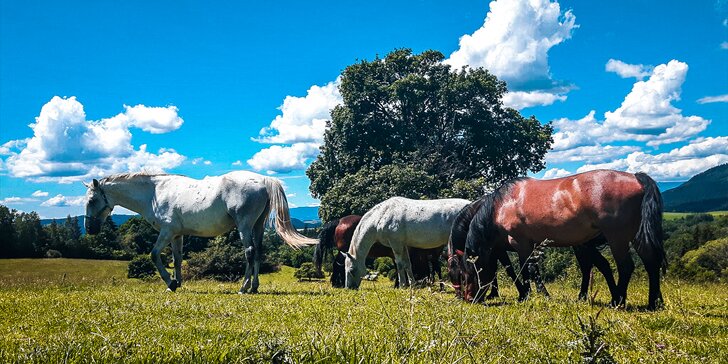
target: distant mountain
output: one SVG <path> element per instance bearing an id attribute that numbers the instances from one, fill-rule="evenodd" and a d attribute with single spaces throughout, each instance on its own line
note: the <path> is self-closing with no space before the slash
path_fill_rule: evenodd
<path id="1" fill-rule="evenodd" d="M 728 210 L 728 164 L 724 164 L 710 169 L 693 177 L 678 187 L 662 192 L 664 203 L 665 211 L 684 212 L 704 212 L 711 211 Z"/>
<path id="2" fill-rule="evenodd" d="M 290 209 L 292 224 L 296 229 L 302 229 L 305 227 L 314 228 L 320 226 L 321 223 L 318 217 L 318 207 L 299 207 Z M 119 215 L 113 214 L 111 217 L 115 224 L 119 226 L 131 218 L 138 215 Z M 80 225 L 82 233 L 85 233 L 85 228 L 83 224 L 84 220 L 84 216 L 78 216 L 79 225 Z M 42 219 L 41 222 L 43 226 L 51 224 L 53 219 Z M 64 217 L 55 219 L 57 223 L 62 224 L 66 221 Z"/>

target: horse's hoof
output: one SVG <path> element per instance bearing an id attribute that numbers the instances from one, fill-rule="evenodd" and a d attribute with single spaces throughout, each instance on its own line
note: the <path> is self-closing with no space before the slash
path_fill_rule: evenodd
<path id="1" fill-rule="evenodd" d="M 177 280 L 171 280 L 168 286 L 168 290 L 172 292 L 175 292 L 180 285 L 179 284 Z"/>

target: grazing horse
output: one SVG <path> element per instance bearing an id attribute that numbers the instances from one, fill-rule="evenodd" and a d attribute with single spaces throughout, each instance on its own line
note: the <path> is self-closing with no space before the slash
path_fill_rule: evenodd
<path id="1" fill-rule="evenodd" d="M 341 253 L 348 252 L 354 231 L 362 217 L 358 215 L 349 215 L 342 218 L 328 222 L 322 227 L 319 237 L 319 243 L 315 246 L 313 261 L 318 271 L 321 271 L 325 252 L 335 247 L 340 254 L 335 254 L 332 273 L 330 279 L 332 286 L 336 288 L 343 288 L 345 283 L 344 261 L 346 255 Z M 412 248 L 409 252 L 413 268 L 413 276 L 417 281 L 432 277 L 434 283 L 434 272 L 441 278 L 439 259 L 442 248 L 436 248 L 432 250 Z M 371 258 L 386 257 L 395 258 L 391 248 L 375 243 L 369 251 L 367 256 Z M 398 287 L 399 280 L 395 278 L 395 287 Z"/>
<path id="2" fill-rule="evenodd" d="M 471 296 L 476 292 L 475 280 L 478 269 L 482 268 L 485 281 L 490 282 L 495 274 L 495 264 L 489 264 L 492 254 L 498 254 L 510 244 L 517 252 L 522 266 L 527 264 L 536 244 L 546 242 L 550 246 L 562 247 L 580 246 L 602 235 L 609 245 L 617 264 L 619 277 L 617 286 L 611 300 L 613 305 L 621 305 L 626 303 L 628 283 L 634 270 L 634 264 L 629 251 L 631 242 L 643 262 L 649 278 L 648 309 L 656 309 L 663 299 L 660 290 L 660 267 L 665 267 L 665 256 L 662 232 L 662 199 L 656 184 L 650 177 L 642 173 L 633 174 L 608 170 L 598 170 L 552 180 L 539 180 L 524 178 L 509 181 L 491 194 L 485 196 L 483 204 L 472 220 L 466 241 L 464 258 L 477 256 L 476 264 L 465 264 L 466 259 L 461 259 L 460 264 L 465 270 L 466 289 Z"/>
<path id="3" fill-rule="evenodd" d="M 113 175 L 87 185 L 85 225 L 88 233 L 95 234 L 99 232 L 101 224 L 117 204 L 138 213 L 160 233 L 151 253 L 152 259 L 169 290 L 174 291 L 181 285 L 182 241 L 183 235 L 214 237 L 237 227 L 244 246 L 247 263 L 244 281 L 239 293 L 244 293 L 249 289 L 255 294 L 259 285 L 258 275 L 261 256 L 261 246 L 265 225 L 271 211 L 275 212 L 275 230 L 290 247 L 297 248 L 316 244 L 316 240 L 307 238 L 299 233 L 292 227 L 287 200 L 281 184 L 277 179 L 243 171 L 239 171 L 198 180 L 179 175 L 138 173 Z M 171 243 L 175 270 L 173 280 L 161 261 L 160 252 Z"/>
<path id="4" fill-rule="evenodd" d="M 458 215 L 454 221 L 448 244 L 448 267 L 450 280 L 458 298 L 462 298 L 467 301 L 480 301 L 486 292 L 480 286 L 475 295 L 468 291 L 464 292 L 460 289 L 464 279 L 459 262 L 462 258 L 471 221 L 486 199 L 482 198 L 465 207 Z M 588 290 L 592 267 L 596 267 L 603 274 L 611 293 L 616 295 L 616 284 L 614 280 L 613 273 L 608 261 L 599 252 L 598 247 L 607 242 L 601 235 L 581 246 L 573 247 L 582 275 L 582 280 L 579 295 L 580 300 L 586 299 Z M 519 279 L 512 266 L 506 250 L 515 251 L 509 244 L 506 248 L 496 258 L 494 254 L 489 264 L 497 264 L 494 258 L 504 266 L 508 275 L 514 282 L 519 292 L 519 299 L 523 300 L 528 296 L 524 285 Z M 549 296 L 540 275 L 537 264 L 532 265 L 537 290 Z M 490 284 L 491 292 L 485 299 L 499 297 L 497 280 L 495 276 Z M 531 273 L 529 269 L 525 269 L 521 272 L 525 281 L 529 282 Z M 481 276 L 482 280 L 478 282 L 481 286 L 485 284 L 486 291 L 488 282 Z"/>
<path id="5" fill-rule="evenodd" d="M 346 287 L 352 289 L 357 289 L 365 272 L 365 259 L 372 246 L 377 243 L 390 247 L 393 251 L 399 279 L 400 287 L 407 287 L 414 283 L 413 273 L 410 258 L 408 252 L 409 248 L 417 248 L 430 249 L 444 246 L 447 242 L 453 220 L 460 210 L 471 201 L 460 199 L 415 200 L 399 197 L 393 197 L 375 206 L 364 215 L 354 232 L 351 244 L 345 261 Z"/>

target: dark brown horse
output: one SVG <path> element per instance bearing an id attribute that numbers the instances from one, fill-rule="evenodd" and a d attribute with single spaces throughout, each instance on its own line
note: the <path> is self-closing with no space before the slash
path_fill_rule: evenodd
<path id="1" fill-rule="evenodd" d="M 471 221 L 486 199 L 482 197 L 464 208 L 455 219 L 448 242 L 448 263 L 449 277 L 458 297 L 470 301 L 480 301 L 486 292 L 488 284 L 485 280 L 479 283 L 486 286 L 481 288 L 474 294 L 460 290 L 463 282 L 463 275 L 458 261 L 462 258 Z M 613 273 L 608 261 L 599 252 L 599 246 L 606 243 L 602 234 L 581 246 L 573 248 L 582 274 L 582 281 L 578 299 L 586 299 L 591 275 L 592 268 L 596 267 L 604 276 L 611 292 L 616 295 L 616 284 L 614 280 Z M 497 257 L 493 255 L 490 264 L 496 264 L 500 262 L 505 268 L 508 275 L 514 282 L 521 296 L 520 299 L 525 299 L 528 292 L 516 273 L 507 254 L 506 250 L 515 251 L 509 244 Z M 527 285 L 530 279 L 534 280 L 538 291 L 549 296 L 541 278 L 537 264 L 532 264 L 529 268 L 523 270 L 521 275 Z M 495 276 L 490 284 L 490 293 L 485 299 L 499 297 L 497 280 Z"/>
<path id="2" fill-rule="evenodd" d="M 358 215 L 350 215 L 345 217 L 328 222 L 323 226 L 319 236 L 319 243 L 315 247 L 313 263 L 320 272 L 325 253 L 335 247 L 340 252 L 348 252 L 354 231 L 362 217 Z M 438 275 L 441 281 L 440 256 L 443 249 L 439 247 L 434 249 L 425 249 L 409 248 L 409 254 L 412 265 L 414 280 L 419 281 L 430 278 L 434 283 L 434 274 Z M 344 264 L 345 256 L 337 253 L 334 258 L 332 275 L 330 279 L 333 287 L 340 288 L 344 287 L 345 279 Z M 386 257 L 395 258 L 390 248 L 375 242 L 368 254 L 370 258 Z"/>
<path id="3" fill-rule="evenodd" d="M 491 282 L 495 275 L 495 264 L 490 264 L 492 255 L 497 256 L 510 245 L 518 254 L 522 266 L 527 264 L 536 244 L 546 243 L 557 247 L 580 246 L 602 235 L 609 245 L 616 262 L 619 275 L 617 287 L 612 297 L 612 305 L 626 304 L 628 283 L 634 270 L 634 265 L 630 253 L 630 241 L 643 262 L 649 278 L 648 309 L 656 309 L 663 299 L 660 290 L 660 267 L 665 267 L 662 227 L 662 199 L 656 184 L 650 177 L 642 173 L 633 174 L 607 170 L 598 170 L 552 180 L 539 180 L 524 178 L 509 181 L 494 192 L 484 197 L 484 202 L 471 222 L 465 246 L 465 255 L 458 261 L 465 275 L 466 293 L 473 295 L 477 292 L 476 280 Z M 468 264 L 468 257 L 477 257 L 475 264 Z"/>

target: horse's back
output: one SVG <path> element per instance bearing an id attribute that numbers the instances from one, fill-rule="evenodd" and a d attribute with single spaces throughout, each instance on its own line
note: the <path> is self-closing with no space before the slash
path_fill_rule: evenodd
<path id="1" fill-rule="evenodd" d="M 433 248 L 446 244 L 452 222 L 457 214 L 469 201 L 461 199 L 415 200 L 398 197 L 393 197 L 381 203 L 371 210 L 364 216 L 373 226 L 377 231 L 382 243 L 387 244 L 391 241 L 400 241 L 416 247 Z"/>
<path id="2" fill-rule="evenodd" d="M 555 241 L 554 245 L 568 245 L 572 243 L 581 243 L 591 238 L 604 228 L 625 224 L 631 229 L 634 221 L 639 222 L 640 218 L 639 212 L 642 195 L 642 187 L 632 174 L 616 171 L 598 170 L 557 179 L 549 180 L 524 179 L 513 184 L 498 206 L 496 217 L 497 223 L 516 236 L 524 236 L 532 240 L 550 239 Z"/>

